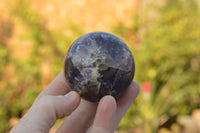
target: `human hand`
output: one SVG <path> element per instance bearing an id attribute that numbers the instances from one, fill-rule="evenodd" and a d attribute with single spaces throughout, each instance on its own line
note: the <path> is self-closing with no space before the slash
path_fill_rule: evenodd
<path id="1" fill-rule="evenodd" d="M 13 128 L 10 133 L 47 133 L 54 124 L 56 120 L 68 116 L 67 118 L 60 127 L 57 131 L 57 133 L 101 133 L 113 133 L 117 127 L 121 119 L 124 115 L 134 100 L 137 96 L 139 92 L 139 85 L 133 81 L 123 96 L 120 97 L 117 101 L 111 96 L 105 96 L 101 99 L 99 103 L 94 103 L 83 100 L 81 100 L 80 96 L 75 92 L 70 90 L 65 80 L 63 72 L 60 72 L 56 78 L 50 83 L 50 85 L 39 94 L 32 106 L 29 110 Z"/>

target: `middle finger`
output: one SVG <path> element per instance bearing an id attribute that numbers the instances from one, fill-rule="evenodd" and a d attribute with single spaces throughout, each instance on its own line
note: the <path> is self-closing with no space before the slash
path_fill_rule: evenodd
<path id="1" fill-rule="evenodd" d="M 75 133 L 85 132 L 91 125 L 93 121 L 96 111 L 97 107 L 97 103 L 87 102 L 89 101 L 82 100 L 78 108 L 69 116 L 68 117 L 63 123 L 57 131 L 57 133 L 65 133 L 66 131 L 70 132 Z M 73 128 L 74 127 L 76 128 Z"/>

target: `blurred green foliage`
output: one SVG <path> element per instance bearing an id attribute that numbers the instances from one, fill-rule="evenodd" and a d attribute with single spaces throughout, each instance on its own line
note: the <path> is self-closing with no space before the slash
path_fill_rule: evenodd
<path id="1" fill-rule="evenodd" d="M 191 114 L 192 110 L 200 107 L 199 99 L 200 97 L 200 56 L 200 16 L 198 7 L 194 0 L 166 0 L 165 4 L 161 6 L 145 8 L 134 18 L 132 26 L 126 27 L 121 24 L 112 31 L 124 38 L 129 42 L 129 46 L 133 53 L 136 63 L 136 71 L 135 80 L 141 84 L 141 92 L 135 103 L 132 105 L 118 127 L 118 129 L 127 129 L 135 127 L 140 127 L 145 130 L 145 133 L 155 132 L 161 127 L 171 122 L 176 122 L 176 118 L 180 115 Z M 51 75 L 50 80 L 58 74 L 62 69 L 64 56 L 71 43 L 77 38 L 85 32 L 68 19 L 66 19 L 66 28 L 71 34 L 67 35 L 59 31 L 48 29 L 36 11 L 32 10 L 27 0 L 16 0 L 10 7 L 8 13 L 11 16 L 13 23 L 21 23 L 27 31 L 20 38 L 22 42 L 28 40 L 31 42 L 30 52 L 25 60 L 21 60 L 11 55 L 11 50 L 6 44 L 6 40 L 0 43 L 0 114 L 0 132 L 6 132 L 11 128 L 10 121 L 11 118 L 20 118 L 26 112 L 33 102 L 36 97 L 42 90 L 45 80 L 41 72 L 42 63 L 47 63 Z M 149 9 L 154 10 L 155 14 L 148 14 Z M 150 88 L 146 89 L 144 83 L 148 84 Z M 7 77 L 10 73 L 12 71 L 11 77 Z"/>
<path id="2" fill-rule="evenodd" d="M 19 59 L 11 55 L 11 51 L 9 51 L 9 47 L 4 44 L 0 44 L 0 75 L 1 73 L 0 82 L 1 86 L 0 87 L 0 122 L 0 132 L 7 132 L 11 127 L 10 118 L 20 118 L 28 109 L 32 104 L 37 95 L 44 89 L 43 82 L 43 76 L 40 69 L 43 63 L 49 63 L 51 80 L 62 70 L 64 57 L 67 50 L 72 42 L 73 41 L 82 34 L 81 30 L 75 25 L 71 21 L 66 20 L 68 30 L 72 32 L 69 36 L 65 36 L 64 34 L 57 31 L 49 30 L 41 20 L 40 16 L 30 7 L 28 1 L 24 0 L 17 0 L 11 4 L 8 13 L 12 19 L 13 23 L 20 23 L 24 26 L 26 30 L 24 34 L 20 36 L 21 42 L 29 40 L 31 43 L 30 51 L 27 58 L 24 60 Z M 10 75 L 10 71 L 6 72 L 7 68 L 11 66 L 13 70 L 12 79 L 4 79 L 4 76 Z"/>
<path id="3" fill-rule="evenodd" d="M 0 69 L 0 74 L 4 69 L 4 68 L 8 61 L 9 56 L 9 52 L 7 48 L 4 46 L 0 45 L 0 58 L 1 62 Z"/>
<path id="4" fill-rule="evenodd" d="M 133 30 L 132 32 L 136 36 L 138 44 L 133 52 L 136 60 L 136 80 L 140 82 L 141 86 L 146 81 L 151 85 L 151 89 L 149 91 L 145 91 L 145 86 L 142 86 L 142 92 L 125 117 L 122 121 L 119 127 L 120 129 L 124 129 L 136 126 L 141 126 L 145 129 L 145 133 L 155 133 L 158 128 L 173 121 L 175 122 L 176 118 L 181 115 L 191 114 L 192 110 L 199 107 L 200 87 L 200 35 L 200 13 L 194 0 L 188 1 L 184 0 L 168 0 L 164 5 L 153 9 L 157 13 L 153 17 L 149 14 L 139 14 L 134 21 L 133 27 L 127 28 L 127 32 L 131 32 L 128 30 Z M 165 118 L 164 122 L 161 121 Z"/>

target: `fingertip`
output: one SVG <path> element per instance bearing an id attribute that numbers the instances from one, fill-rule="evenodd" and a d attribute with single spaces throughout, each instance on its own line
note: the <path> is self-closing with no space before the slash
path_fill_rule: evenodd
<path id="1" fill-rule="evenodd" d="M 132 92 L 133 90 L 136 96 L 138 95 L 140 91 L 140 87 L 138 83 L 136 81 L 132 81 L 131 85 L 128 87 L 131 88 Z"/>
<path id="2" fill-rule="evenodd" d="M 65 107 L 69 109 L 71 109 L 71 111 L 67 111 L 70 113 L 68 114 L 67 115 L 71 114 L 71 112 L 73 112 L 79 105 L 81 100 L 80 96 L 77 92 L 73 91 L 71 91 L 65 95 L 64 96 L 65 100 L 63 101 L 64 103 L 64 107 Z M 71 107 L 70 105 L 71 103 Z"/>
<path id="3" fill-rule="evenodd" d="M 117 106 L 117 105 L 116 101 L 114 97 L 110 95 L 107 95 L 105 96 L 100 100 L 99 105 L 99 109 L 100 107 L 103 111 L 103 108 L 106 112 L 106 110 L 112 108 L 114 110 Z"/>
<path id="4" fill-rule="evenodd" d="M 115 115 L 117 110 L 117 106 L 116 101 L 114 98 L 114 97 L 107 95 L 109 96 L 104 96 L 100 101 L 98 106 L 95 118 L 92 130 L 92 132 L 100 133 L 107 132 L 111 132 L 113 126 Z"/>
<path id="5" fill-rule="evenodd" d="M 140 91 L 140 88 L 138 83 L 134 81 L 132 81 L 132 82 L 129 87 L 128 87 L 126 91 L 117 101 L 117 105 L 120 107 L 124 107 L 128 106 L 127 107 L 131 105 L 129 104 L 133 104 L 132 103 L 138 95 Z"/>
<path id="6" fill-rule="evenodd" d="M 125 97 L 131 99 L 135 99 L 138 95 L 140 91 L 140 87 L 138 83 L 136 81 L 132 81 L 130 85 L 124 95 L 124 96 L 121 97 Z"/>
<path id="7" fill-rule="evenodd" d="M 73 91 L 70 91 L 70 92 L 65 95 L 64 95 L 67 99 L 74 100 L 79 100 L 80 102 L 80 96 L 77 92 Z"/>
<path id="8" fill-rule="evenodd" d="M 70 92 L 73 93 L 74 97 L 75 104 L 76 102 L 78 107 L 78 105 L 79 105 L 81 101 L 81 97 L 80 96 L 77 92 L 73 91 Z"/>

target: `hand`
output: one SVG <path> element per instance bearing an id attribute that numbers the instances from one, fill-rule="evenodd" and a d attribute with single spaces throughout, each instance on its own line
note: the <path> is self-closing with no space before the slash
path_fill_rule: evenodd
<path id="1" fill-rule="evenodd" d="M 124 115 L 129 107 L 137 96 L 139 92 L 139 87 L 137 83 L 133 81 L 124 95 L 120 97 L 117 101 L 111 96 L 105 96 L 100 100 L 99 104 L 86 101 L 81 99 L 79 95 L 75 92 L 70 90 L 65 79 L 62 71 L 50 84 L 50 85 L 39 94 L 32 106 L 29 110 L 15 126 L 11 131 L 11 133 L 47 133 L 54 124 L 56 120 L 68 116 L 67 118 L 60 127 L 57 131 L 57 133 L 85 133 L 83 132 L 90 133 L 113 133 L 117 127 L 121 119 Z"/>

